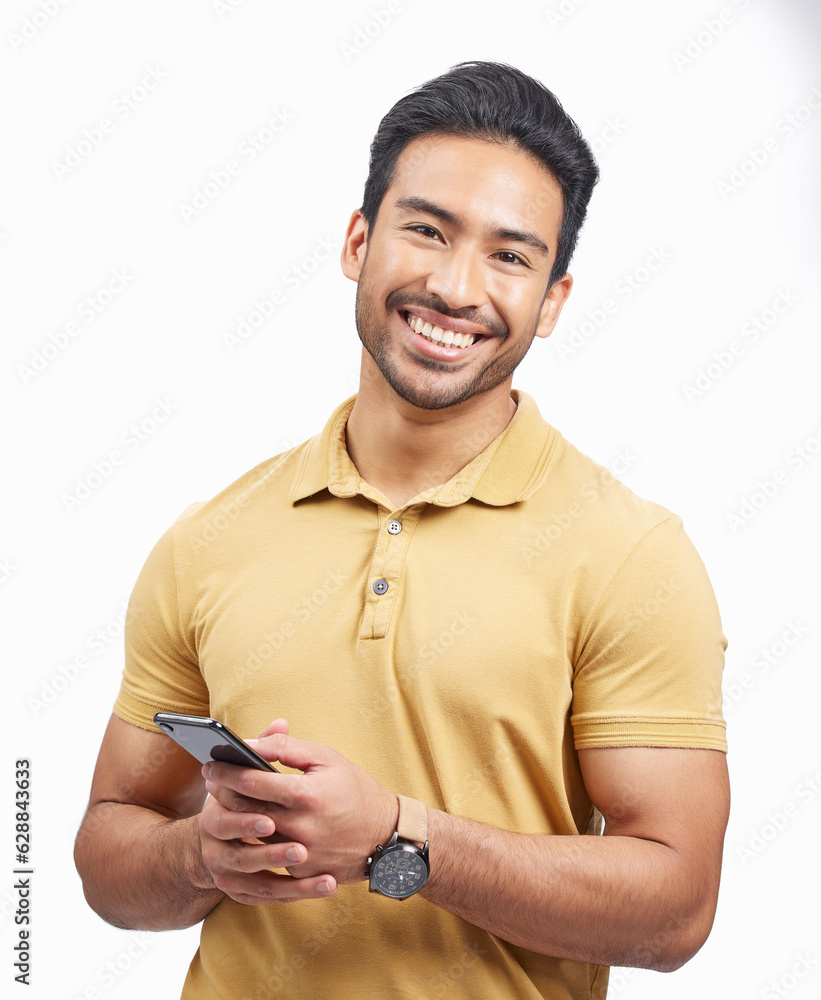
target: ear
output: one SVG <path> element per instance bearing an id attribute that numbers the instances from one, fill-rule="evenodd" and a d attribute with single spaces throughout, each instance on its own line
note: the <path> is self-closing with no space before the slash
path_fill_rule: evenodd
<path id="1" fill-rule="evenodd" d="M 572 288 L 573 280 L 572 276 L 568 273 L 553 283 L 545 298 L 541 310 L 535 336 L 546 338 L 551 334 Z"/>
<path id="2" fill-rule="evenodd" d="M 367 240 L 369 227 L 360 209 L 356 209 L 352 215 L 347 230 L 341 254 L 341 265 L 343 273 L 353 281 L 358 281 L 365 260 L 367 249 Z"/>

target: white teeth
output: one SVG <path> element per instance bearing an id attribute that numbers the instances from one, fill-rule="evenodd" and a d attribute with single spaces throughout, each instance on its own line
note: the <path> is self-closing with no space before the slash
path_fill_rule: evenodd
<path id="1" fill-rule="evenodd" d="M 438 326 L 434 326 L 411 313 L 407 313 L 407 322 L 414 331 L 432 342 L 450 346 L 465 348 L 471 346 L 475 340 L 475 335 L 466 333 L 455 333 L 450 330 L 445 330 Z"/>

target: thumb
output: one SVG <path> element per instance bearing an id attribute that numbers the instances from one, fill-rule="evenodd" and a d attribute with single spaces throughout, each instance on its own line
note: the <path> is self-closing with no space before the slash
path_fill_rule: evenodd
<path id="1" fill-rule="evenodd" d="M 257 752 L 267 760 L 277 761 L 290 768 L 294 768 L 306 772 L 320 766 L 325 766 L 340 759 L 340 755 L 328 746 L 297 739 L 286 734 L 273 732 L 266 738 L 261 738 L 256 741 L 249 741 Z"/>
<path id="2" fill-rule="evenodd" d="M 266 730 L 257 737 L 258 740 L 277 733 L 282 733 L 286 735 L 289 733 L 289 723 L 284 718 L 279 718 L 270 723 Z"/>

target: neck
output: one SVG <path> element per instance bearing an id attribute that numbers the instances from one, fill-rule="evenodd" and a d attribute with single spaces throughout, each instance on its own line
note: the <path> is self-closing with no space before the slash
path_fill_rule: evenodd
<path id="1" fill-rule="evenodd" d="M 363 363 L 359 391 L 346 426 L 346 446 L 351 459 L 362 479 L 378 490 L 398 509 L 422 491 L 445 483 L 474 458 L 508 425 L 516 410 L 516 404 L 510 396 L 510 381 L 457 405 L 440 410 L 424 410 L 401 399 L 388 385 L 378 371 L 372 372 L 367 364 Z"/>

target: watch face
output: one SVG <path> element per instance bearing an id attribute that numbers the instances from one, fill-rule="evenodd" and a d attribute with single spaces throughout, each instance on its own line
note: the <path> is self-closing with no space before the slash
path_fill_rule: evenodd
<path id="1" fill-rule="evenodd" d="M 428 867 L 419 850 L 409 845 L 401 844 L 388 848 L 374 860 L 371 872 L 371 884 L 382 894 L 396 898 L 403 898 L 413 894 L 424 886 L 428 877 Z"/>

